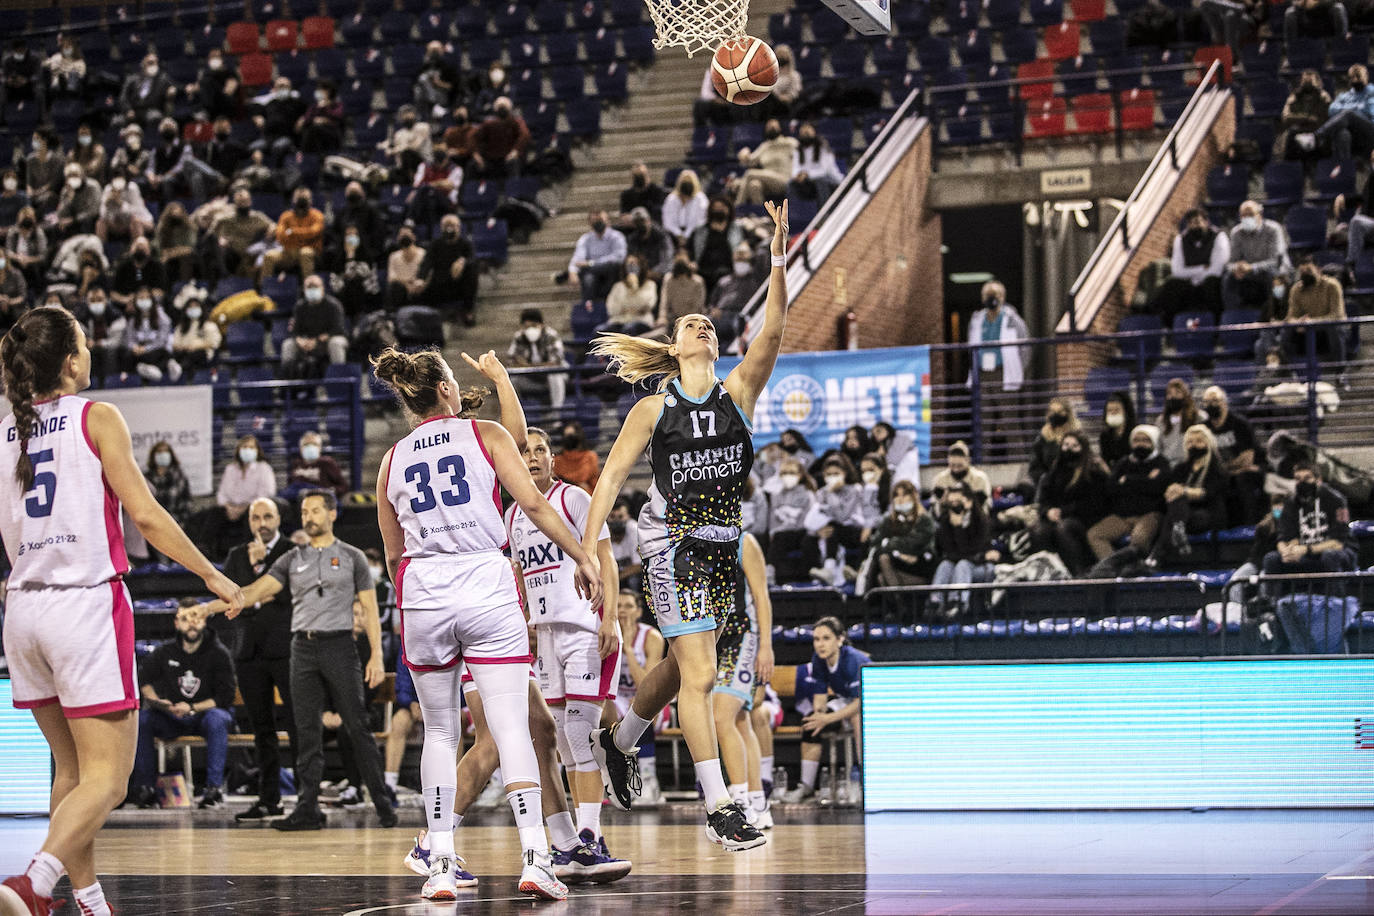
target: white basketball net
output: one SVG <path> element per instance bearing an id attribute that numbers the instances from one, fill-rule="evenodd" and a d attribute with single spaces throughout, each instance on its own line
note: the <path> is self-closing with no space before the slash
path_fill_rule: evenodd
<path id="1" fill-rule="evenodd" d="M 656 29 L 655 48 L 660 49 L 673 46 L 683 46 L 690 57 L 700 50 L 712 52 L 724 41 L 745 36 L 748 13 L 748 0 L 644 0 Z"/>

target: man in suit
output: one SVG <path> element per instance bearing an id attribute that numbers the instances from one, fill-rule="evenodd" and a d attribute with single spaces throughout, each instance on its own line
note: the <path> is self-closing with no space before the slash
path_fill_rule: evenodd
<path id="1" fill-rule="evenodd" d="M 257 820 L 281 814 L 280 765 L 274 688 L 282 698 L 294 758 L 295 739 L 294 720 L 291 710 L 290 661 L 292 602 L 285 590 L 269 600 L 247 607 L 232 623 L 226 638 L 232 649 L 239 675 L 239 687 L 255 738 L 255 746 L 259 768 L 259 797 L 255 804 L 235 817 L 240 821 Z M 249 506 L 249 522 L 255 538 L 230 550 L 223 571 L 236 584 L 245 585 L 256 580 L 294 545 L 280 532 L 281 518 L 275 501 L 260 497 Z"/>

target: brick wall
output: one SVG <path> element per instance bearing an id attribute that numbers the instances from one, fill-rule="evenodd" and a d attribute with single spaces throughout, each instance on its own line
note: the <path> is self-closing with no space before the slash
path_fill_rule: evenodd
<path id="1" fill-rule="evenodd" d="M 1234 99 L 1222 111 L 1209 134 L 1180 176 L 1174 190 L 1128 261 L 1118 282 L 1088 330 L 1092 333 L 1112 333 L 1123 316 L 1127 314 L 1130 302 L 1136 290 L 1140 273 L 1154 260 L 1168 258 L 1173 239 L 1183 214 L 1206 199 L 1205 181 L 1208 172 L 1221 162 L 1234 136 L 1236 123 Z M 1106 365 L 1115 348 L 1107 342 L 1097 342 L 1058 346 L 1058 375 L 1062 378 L 1082 378 L 1090 368 Z"/>
<path id="2" fill-rule="evenodd" d="M 788 352 L 839 349 L 839 318 L 851 309 L 858 315 L 860 347 L 865 348 L 942 343 L 943 290 L 940 217 L 926 206 L 931 170 L 931 143 L 929 129 L 922 133 L 791 305 L 783 347 Z"/>

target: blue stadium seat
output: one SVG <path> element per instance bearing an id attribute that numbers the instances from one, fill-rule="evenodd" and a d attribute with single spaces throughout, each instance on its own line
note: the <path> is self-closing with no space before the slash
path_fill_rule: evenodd
<path id="1" fill-rule="evenodd" d="M 591 63 L 600 64 L 614 62 L 618 56 L 616 36 L 612 30 L 604 26 L 592 31 L 583 34 L 583 43 L 587 61 Z"/>
<path id="2" fill-rule="evenodd" d="M 497 35 L 506 36 L 514 36 L 528 33 L 526 21 L 530 10 L 523 4 L 512 2 L 497 5 L 490 13 L 490 19 Z"/>
<path id="3" fill-rule="evenodd" d="M 276 303 L 279 310 L 290 311 L 299 296 L 299 278 L 293 274 L 287 274 L 281 277 L 273 276 L 265 276 L 262 281 L 261 294 Z"/>
<path id="4" fill-rule="evenodd" d="M 967 116 L 944 119 L 943 123 L 947 136 L 945 141 L 948 145 L 957 146 L 971 146 L 979 144 L 982 138 L 983 119 L 977 115 Z"/>
<path id="5" fill-rule="evenodd" d="M 1313 170 L 1312 177 L 1315 191 L 1307 196 L 1309 201 L 1328 203 L 1340 195 L 1351 195 L 1356 189 L 1357 166 L 1354 160 L 1340 160 L 1332 158 L 1323 158 L 1317 162 Z"/>
<path id="6" fill-rule="evenodd" d="M 264 359 L 265 328 L 255 320 L 244 320 L 228 325 L 224 332 L 225 362 L 256 362 Z"/>
<path id="7" fill-rule="evenodd" d="M 802 78 L 804 84 L 820 80 L 824 59 L 824 53 L 820 46 L 808 44 L 802 46 L 794 55 L 794 67 Z"/>
<path id="8" fill-rule="evenodd" d="M 1122 53 L 1125 49 L 1125 21 L 1117 16 L 1088 23 L 1090 42 L 1094 54 L 1100 57 L 1111 57 Z"/>
<path id="9" fill-rule="evenodd" d="M 1029 62 L 1037 58 L 1038 50 L 1038 36 L 1035 30 L 1030 28 L 1014 28 L 1003 33 L 1001 40 L 1004 55 L 1008 63 L 1012 65 Z"/>
<path id="10" fill-rule="evenodd" d="M 554 98 L 565 103 L 584 98 L 585 73 L 581 67 L 575 64 L 555 67 L 549 70 L 550 84 Z"/>
<path id="11" fill-rule="evenodd" d="M 504 265 L 508 259 L 508 226 L 504 219 L 489 219 L 473 226 L 471 232 L 471 239 L 475 256 L 480 260 L 498 266 Z"/>
<path id="12" fill-rule="evenodd" d="M 250 435 L 255 437 L 264 451 L 273 454 L 280 452 L 276 442 L 278 421 L 274 413 L 255 410 L 239 411 L 234 420 L 234 433 L 236 440 Z"/>
<path id="13" fill-rule="evenodd" d="M 527 35 L 513 38 L 508 47 L 508 54 L 511 66 L 516 69 L 531 68 L 538 68 L 542 65 L 541 48 L 540 42 L 536 37 Z"/>
<path id="14" fill-rule="evenodd" d="M 848 23 L 836 15 L 825 14 L 811 16 L 810 20 L 813 34 L 816 42 L 824 46 L 833 46 L 847 37 L 850 31 Z"/>
<path id="15" fill-rule="evenodd" d="M 1353 33 L 1346 38 L 1338 37 L 1328 40 L 1332 69 L 1344 71 L 1354 64 L 1369 65 L 1371 50 L 1371 41 L 1369 33 Z"/>
<path id="16" fill-rule="evenodd" d="M 1043 27 L 1057 24 L 1064 20 L 1063 9 L 1063 0 L 1029 0 L 1029 9 L 1031 21 L 1036 25 Z"/>
<path id="17" fill-rule="evenodd" d="M 1280 41 L 1273 39 L 1241 47 L 1241 61 L 1246 76 L 1251 79 L 1260 76 L 1276 77 L 1282 65 L 1283 47 Z"/>
<path id="18" fill-rule="evenodd" d="M 463 219 L 487 219 L 496 208 L 501 190 L 494 181 L 476 180 L 468 180 L 463 183 L 460 194 L 461 215 Z"/>
<path id="19" fill-rule="evenodd" d="M 1252 78 L 1246 85 L 1246 92 L 1253 117 L 1261 119 L 1271 119 L 1279 117 L 1290 92 L 1287 84 L 1276 78 Z"/>
<path id="20" fill-rule="evenodd" d="M 488 6 L 476 3 L 467 3 L 458 7 L 454 14 L 454 25 L 457 35 L 464 40 L 471 40 L 471 37 L 482 36 L 486 35 L 488 12 Z"/>
<path id="21" fill-rule="evenodd" d="M 726 161 L 729 151 L 728 137 L 724 129 L 702 125 L 694 128 L 689 149 L 686 157 L 688 162 L 710 164 Z"/>
<path id="22" fill-rule="evenodd" d="M 1005 109 L 1012 101 L 1012 87 L 1010 81 L 1014 76 L 1014 71 L 1003 64 L 993 63 L 969 73 L 969 77 L 975 85 L 974 96 L 981 105 L 996 106 Z"/>
<path id="23" fill-rule="evenodd" d="M 908 69 L 908 61 L 910 53 L 910 45 L 905 39 L 894 36 L 889 36 L 880 42 L 871 46 L 875 68 L 879 77 L 885 77 Z"/>
<path id="24" fill-rule="evenodd" d="M 1109 396 L 1115 392 L 1130 389 L 1132 377 L 1130 371 L 1119 367 L 1095 367 L 1089 370 L 1084 382 L 1084 398 L 1090 413 L 1097 414 L 1101 412 Z"/>
<path id="25" fill-rule="evenodd" d="M 1159 316 L 1146 314 L 1130 314 L 1121 319 L 1117 327 L 1117 332 L 1140 332 L 1143 336 L 1123 339 L 1118 342 L 1123 359 L 1136 364 L 1142 356 L 1148 363 L 1158 359 L 1162 353 L 1163 327 Z"/>
<path id="26" fill-rule="evenodd" d="M 817 214 L 819 207 L 817 201 L 797 198 L 789 198 L 788 201 L 790 230 L 796 233 L 804 231 Z"/>
<path id="27" fill-rule="evenodd" d="M 1021 13 L 1021 0 L 985 0 L 985 11 L 990 25 L 996 30 L 1004 30 L 1018 25 Z"/>
<path id="28" fill-rule="evenodd" d="M 1246 165 L 1234 164 L 1214 167 L 1208 174 L 1206 180 L 1207 208 L 1218 210 L 1235 210 L 1248 196 L 1250 172 Z"/>
<path id="29" fill-rule="evenodd" d="M 1097 92 L 1098 68 L 1096 58 L 1080 56 L 1060 61 L 1056 67 L 1056 71 L 1065 93 L 1069 95 L 1079 95 Z"/>
<path id="30" fill-rule="evenodd" d="M 734 125 L 730 131 L 730 141 L 731 151 L 735 153 L 745 148 L 753 149 L 764 140 L 762 125 L 756 122 L 746 122 Z"/>
<path id="31" fill-rule="evenodd" d="M 864 42 L 848 41 L 832 45 L 830 51 L 830 63 L 836 79 L 858 80 L 864 78 L 868 47 Z"/>
<path id="32" fill-rule="evenodd" d="M 584 344 L 590 341 L 595 334 L 595 328 L 609 320 L 605 302 L 601 300 L 585 300 L 574 305 L 571 310 L 570 319 L 572 333 L 574 342 Z"/>
<path id="33" fill-rule="evenodd" d="M 774 13 L 769 16 L 768 34 L 772 45 L 785 44 L 793 48 L 799 47 L 802 42 L 802 29 L 803 23 L 801 15 L 790 12 Z"/>
<path id="34" fill-rule="evenodd" d="M 365 81 L 382 80 L 385 76 L 385 70 L 386 56 L 378 48 L 367 45 L 358 46 L 352 57 L 352 66 L 356 78 Z"/>
<path id="35" fill-rule="evenodd" d="M 383 44 L 399 46 L 410 41 L 411 30 L 414 24 L 414 19 L 412 15 L 406 12 L 392 9 L 380 15 L 378 21 L 378 29 Z"/>
<path id="36" fill-rule="evenodd" d="M 594 76 L 594 80 L 598 95 L 601 99 L 612 102 L 625 102 L 628 97 L 628 72 L 625 66 L 621 62 L 613 60 L 598 67 Z"/>
<path id="37" fill-rule="evenodd" d="M 532 15 L 535 25 L 535 31 L 547 34 L 559 33 L 567 28 L 567 20 L 568 6 L 561 0 L 542 0 L 534 6 Z"/>
<path id="38" fill-rule="evenodd" d="M 508 93 L 517 106 L 524 106 L 538 103 L 543 93 L 543 76 L 542 71 L 536 68 L 518 68 L 513 71 L 510 77 Z"/>
<path id="39" fill-rule="evenodd" d="M 653 63 L 655 56 L 653 42 L 655 35 L 654 27 L 650 25 L 629 26 L 623 30 L 621 39 L 626 59 L 634 63 L 647 64 Z"/>
<path id="40" fill-rule="evenodd" d="M 1215 317 L 1209 312 L 1181 312 L 1174 317 L 1171 338 L 1178 356 L 1182 358 L 1210 358 L 1213 354 L 1216 342 Z"/>
<path id="41" fill-rule="evenodd" d="M 605 20 L 605 12 L 601 0 L 582 0 L 573 5 L 572 13 L 573 29 L 584 32 L 594 30 L 601 27 Z"/>
<path id="42" fill-rule="evenodd" d="M 417 30 L 420 43 L 424 44 L 433 41 L 445 42 L 449 39 L 451 22 L 440 10 L 429 10 L 422 13 L 417 20 Z"/>
<path id="43" fill-rule="evenodd" d="M 580 52 L 577 33 L 567 32 L 548 35 L 545 40 L 545 50 L 549 64 L 573 64 L 578 61 Z"/>
<path id="44" fill-rule="evenodd" d="M 971 30 L 958 36 L 958 40 L 955 49 L 958 54 L 961 66 L 967 69 L 973 66 L 981 65 L 985 66 L 991 62 L 991 37 L 989 31 Z"/>
<path id="45" fill-rule="evenodd" d="M 323 382 L 326 399 L 346 402 L 350 400 L 354 391 L 358 389 L 362 375 L 362 367 L 357 363 L 330 364 L 326 369 Z"/>
<path id="46" fill-rule="evenodd" d="M 400 77 L 412 82 L 419 73 L 424 63 L 425 51 L 423 45 L 416 43 L 404 43 L 395 45 L 390 51 L 391 65 L 396 77 Z"/>
<path id="47" fill-rule="evenodd" d="M 829 144 L 834 154 L 842 160 L 848 159 L 852 151 L 854 126 L 852 120 L 847 117 L 820 118 L 816 123 L 817 134 Z"/>
<path id="48" fill-rule="evenodd" d="M 944 16 L 945 22 L 949 30 L 956 33 L 976 28 L 981 12 L 981 3 L 976 0 L 950 0 L 945 7 Z"/>
<path id="49" fill-rule="evenodd" d="M 102 387 L 106 389 L 113 389 L 139 387 L 141 386 L 141 378 L 135 373 L 115 373 L 117 374 L 106 375 L 102 382 Z"/>
<path id="50" fill-rule="evenodd" d="M 1296 38 L 1285 43 L 1285 53 L 1289 71 L 1297 71 L 1312 69 L 1320 72 L 1325 69 L 1326 45 L 1324 39 L 1310 38 Z"/>
<path id="51" fill-rule="evenodd" d="M 1228 329 L 1229 326 L 1257 323 L 1260 319 L 1260 311 L 1253 309 L 1225 309 L 1221 314 L 1218 341 L 1222 355 L 1237 356 L 1252 354 L 1259 335 L 1258 330 Z"/>
<path id="52" fill-rule="evenodd" d="M 486 37 L 481 37 L 468 40 L 465 45 L 470 68 L 485 70 L 494 62 L 500 59 L 505 49 L 505 44 L 501 39 Z"/>
<path id="53" fill-rule="evenodd" d="M 951 65 L 951 54 L 949 41 L 945 38 L 934 36 L 928 36 L 919 40 L 916 44 L 915 51 L 920 68 L 930 74 L 939 74 L 948 71 Z"/>
<path id="54" fill-rule="evenodd" d="M 570 134 L 581 140 L 592 141 L 599 137 L 601 132 L 601 121 L 602 107 L 598 99 L 580 99 L 566 103 L 564 113 L 568 121 Z"/>
<path id="55" fill-rule="evenodd" d="M 308 411 L 296 411 L 288 412 L 281 423 L 281 433 L 288 455 L 295 449 L 301 437 L 308 433 L 317 433 L 321 431 L 320 417 L 314 410 Z"/>
<path id="56" fill-rule="evenodd" d="M 372 36 L 375 23 L 372 17 L 362 13 L 355 13 L 350 16 L 338 20 L 338 26 L 345 46 L 358 48 L 370 46 L 372 42 Z"/>
<path id="57" fill-rule="evenodd" d="M 1288 244 L 1291 251 L 1314 251 L 1325 246 L 1327 224 L 1325 208 L 1311 206 L 1293 206 L 1285 215 L 1283 223 L 1289 237 Z"/>
<path id="58" fill-rule="evenodd" d="M 1213 368 L 1212 381 L 1226 392 L 1233 402 L 1253 387 L 1257 374 L 1257 367 L 1252 358 L 1232 361 L 1219 361 Z"/>
<path id="59" fill-rule="evenodd" d="M 1291 205 L 1299 202 L 1302 198 L 1304 179 L 1302 163 L 1298 162 L 1277 161 L 1266 164 L 1263 175 L 1265 198 L 1263 202 L 1266 207 Z"/>

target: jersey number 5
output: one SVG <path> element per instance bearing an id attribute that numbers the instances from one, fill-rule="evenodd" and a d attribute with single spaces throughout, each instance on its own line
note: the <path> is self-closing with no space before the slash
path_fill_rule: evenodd
<path id="1" fill-rule="evenodd" d="M 31 518 L 42 518 L 50 516 L 53 510 L 57 478 L 53 471 L 40 471 L 39 466 L 54 459 L 54 449 L 46 449 L 29 454 L 34 470 L 33 486 L 28 492 L 36 494 L 25 499 L 26 514 Z"/>
<path id="2" fill-rule="evenodd" d="M 690 412 L 694 438 L 703 438 L 702 422 L 706 427 L 705 437 L 716 437 L 716 413 L 711 410 L 698 410 Z"/>
<path id="3" fill-rule="evenodd" d="M 453 455 L 439 459 L 435 466 L 440 475 L 448 474 L 451 488 L 439 490 L 438 499 L 431 485 L 431 473 L 428 463 L 416 463 L 405 470 L 405 481 L 415 484 L 418 495 L 410 500 L 410 509 L 417 514 L 436 508 L 441 500 L 445 506 L 454 507 L 466 504 L 471 498 L 470 490 L 465 478 L 465 464 L 461 456 Z"/>

